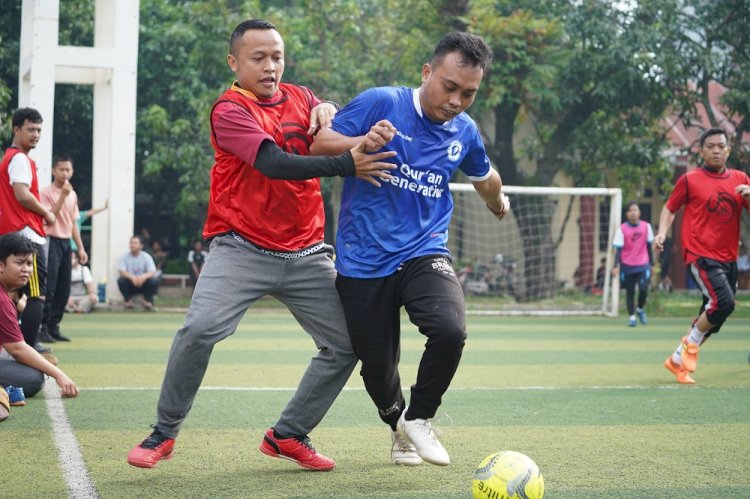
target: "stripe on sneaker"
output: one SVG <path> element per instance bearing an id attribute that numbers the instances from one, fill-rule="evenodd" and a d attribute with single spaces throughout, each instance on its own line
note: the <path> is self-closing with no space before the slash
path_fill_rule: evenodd
<path id="1" fill-rule="evenodd" d="M 266 435 L 264 435 L 264 439 L 266 443 L 272 447 L 277 454 L 281 455 L 281 452 L 279 447 L 277 443 Z"/>

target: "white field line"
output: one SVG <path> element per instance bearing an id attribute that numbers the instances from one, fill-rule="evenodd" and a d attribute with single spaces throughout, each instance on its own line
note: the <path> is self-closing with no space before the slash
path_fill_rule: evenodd
<path id="1" fill-rule="evenodd" d="M 52 378 L 47 378 L 43 391 L 48 415 L 52 423 L 53 438 L 58 452 L 58 459 L 63 476 L 69 490 L 69 498 L 98 498 L 97 492 L 86 467 L 76 438 L 67 415 L 60 395 L 60 391 Z"/>
<path id="2" fill-rule="evenodd" d="M 678 384 L 668 385 L 651 386 L 639 385 L 618 385 L 608 386 L 604 385 L 586 386 L 531 386 L 509 387 L 461 387 L 449 388 L 449 391 L 533 391 L 581 390 L 668 390 L 684 388 L 695 390 L 700 389 L 706 389 L 706 387 L 682 387 Z M 229 391 L 252 392 L 294 392 L 297 387 L 250 387 L 224 386 L 205 386 L 200 388 L 201 391 Z M 84 388 L 78 387 L 82 391 L 158 391 L 161 387 L 90 387 Z M 364 391 L 364 387 L 344 387 L 342 391 Z M 720 389 L 730 390 L 739 389 L 745 390 L 746 386 L 725 386 Z M 410 386 L 403 386 L 403 390 L 409 390 Z"/>

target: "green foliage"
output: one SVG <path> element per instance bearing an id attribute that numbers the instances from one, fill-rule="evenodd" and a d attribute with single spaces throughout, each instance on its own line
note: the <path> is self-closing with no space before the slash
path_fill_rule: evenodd
<path id="1" fill-rule="evenodd" d="M 61 3 L 59 13 L 59 27 L 58 43 L 61 45 L 80 46 L 94 46 L 94 38 L 95 0 L 67 0 Z"/>
<path id="2" fill-rule="evenodd" d="M 484 0 L 478 0 L 472 3 L 472 8 L 467 22 L 473 31 L 482 36 L 493 49 L 494 55 L 493 64 L 484 76 L 481 108 L 493 108 L 507 102 L 535 109 L 543 102 L 554 108 L 560 106 L 558 96 L 552 92 L 550 86 L 559 70 L 565 63 L 568 54 L 560 45 L 564 35 L 563 28 L 558 18 L 538 18 L 530 10 L 517 10 L 507 16 L 499 16 L 495 10 L 495 2 Z"/>
<path id="3" fill-rule="evenodd" d="M 302 0 L 280 8 L 273 8 L 268 11 L 269 18 L 276 22 L 285 40 L 287 61 L 284 79 L 308 86 L 322 98 L 345 104 L 361 91 L 372 86 L 393 85 L 419 86 L 422 64 L 428 61 L 435 43 L 447 28 L 434 3 L 426 0 L 386 1 L 339 0 L 320 2 L 312 0 Z"/>
<path id="4" fill-rule="evenodd" d="M 138 130 L 136 138 L 136 169 L 139 180 L 137 190 L 150 201 L 151 217 L 141 219 L 140 225 L 162 227 L 155 235 L 171 240 L 173 244 L 186 234 L 191 238 L 199 234 L 204 220 L 208 197 L 209 173 L 213 158 L 209 137 L 208 115 L 213 102 L 232 81 L 232 75 L 225 63 L 229 34 L 236 24 L 242 20 L 238 12 L 231 10 L 232 2 L 218 0 L 206 2 L 188 1 L 177 4 L 163 0 L 141 1 L 141 29 L 139 37 L 138 84 Z M 258 12 L 257 2 L 248 2 L 235 8 Z"/>
<path id="5" fill-rule="evenodd" d="M 487 0 L 474 0 L 466 17 L 469 28 L 484 36 L 494 49 L 496 61 L 484 82 L 483 99 L 479 102 L 481 121 L 495 127 L 495 135 L 488 137 L 490 155 L 500 169 L 505 181 L 512 184 L 551 185 L 560 171 L 572 176 L 575 185 L 605 185 L 611 178 L 630 195 L 666 176 L 666 164 L 659 154 L 666 142 L 659 123 L 672 100 L 663 75 L 658 69 L 659 40 L 664 34 L 660 24 L 663 14 L 649 10 L 648 6 L 633 6 L 634 10 L 621 10 L 609 1 L 558 2 L 541 5 L 531 2 L 494 2 Z M 520 154 L 515 150 L 520 128 L 527 137 L 520 143 Z M 528 169 L 529 161 L 536 168 Z"/>
<path id="6" fill-rule="evenodd" d="M 585 104 L 575 109 L 587 113 L 577 128 L 567 135 L 572 144 L 565 153 L 564 170 L 583 185 L 602 185 L 608 174 L 617 179 L 615 185 L 623 188 L 626 197 L 633 197 L 644 187 L 669 176 L 668 165 L 660 153 L 667 145 L 661 122 L 671 103 L 671 96 L 660 68 L 659 42 L 665 34 L 660 32 L 658 15 L 648 17 L 639 12 L 620 12 L 597 3 L 596 8 L 579 10 L 570 16 L 569 25 L 586 40 L 575 55 L 571 70 L 565 74 L 561 88 L 574 89 L 583 77 L 586 91 L 582 100 Z"/>
<path id="7" fill-rule="evenodd" d="M 750 23 L 750 0 L 684 0 L 686 7 L 681 13 L 680 24 L 686 28 L 680 46 L 680 53 L 683 57 L 676 60 L 675 65 L 688 79 L 683 85 L 684 90 L 680 95 L 681 118 L 686 125 L 702 125 L 697 113 L 697 105 L 708 108 L 710 85 L 717 81 L 727 89 L 720 101 L 728 110 L 725 116 L 708 111 L 709 126 L 722 126 L 730 131 L 733 150 L 728 162 L 734 167 L 750 171 L 750 144 L 742 137 L 750 131 L 750 39 L 747 28 Z"/>
<path id="8" fill-rule="evenodd" d="M 16 99 L 18 84 L 19 60 L 18 56 L 20 43 L 20 23 L 21 3 L 13 1 L 11 5 L 4 5 L 0 12 L 0 145 L 7 147 L 12 139 L 11 114 L 16 107 Z"/>
<path id="9" fill-rule="evenodd" d="M 673 0 L 633 2 L 559 0 L 540 2 L 528 0 L 332 0 L 324 3 L 311 0 L 141 0 L 139 44 L 136 152 L 136 227 L 151 226 L 155 236 L 176 243 L 182 236 L 194 237 L 201 229 L 207 201 L 208 174 L 213 161 L 207 119 L 211 105 L 233 78 L 226 64 L 228 37 L 236 24 L 249 17 L 266 17 L 277 24 L 285 40 L 287 60 L 284 80 L 308 86 L 321 98 L 344 104 L 364 88 L 380 85 L 419 85 L 421 64 L 428 61 L 436 41 L 448 30 L 465 29 L 484 36 L 494 50 L 495 63 L 488 69 L 479 96 L 470 112 L 480 124 L 490 157 L 509 185 L 553 185 L 563 172 L 577 185 L 620 186 L 629 198 L 656 184 L 666 193 L 672 177 L 662 153 L 667 141 L 661 119 L 670 109 L 678 112 L 685 123 L 696 123 L 697 105 L 707 102 L 709 82 L 718 81 L 728 89 L 722 100 L 735 127 L 731 164 L 744 168 L 750 165 L 749 149 L 739 143 L 743 133 L 750 131 L 750 0 Z M 90 196 L 92 107 L 90 87 L 59 84 L 56 90 L 54 150 L 70 152 L 76 160 L 76 187 L 85 203 Z M 5 146 L 11 137 L 7 118 L 17 104 L 21 2 L 10 2 L 0 13 L 0 138 Z M 93 45 L 94 0 L 60 1 L 60 44 Z M 325 189 L 336 196 L 336 183 L 326 180 Z M 710 115 L 710 123 L 719 124 L 724 117 Z"/>
<path id="10" fill-rule="evenodd" d="M 190 274 L 190 264 L 186 259 L 182 258 L 174 258 L 167 260 L 164 266 L 163 272 L 166 274 Z M 161 304 L 161 298 L 160 301 Z"/>

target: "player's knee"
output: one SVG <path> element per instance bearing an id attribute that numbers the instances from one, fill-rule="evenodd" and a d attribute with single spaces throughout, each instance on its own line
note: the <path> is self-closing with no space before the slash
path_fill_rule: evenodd
<path id="1" fill-rule="evenodd" d="M 369 361 L 363 358 L 359 373 L 367 386 L 385 387 L 394 386 L 400 386 L 400 376 L 397 366 L 383 361 Z"/>
<path id="2" fill-rule="evenodd" d="M 467 336 L 464 325 L 452 323 L 447 323 L 436 329 L 432 335 L 427 335 L 430 337 L 430 341 L 440 345 L 444 348 L 451 350 L 463 348 Z"/>
<path id="3" fill-rule="evenodd" d="M 231 335 L 233 331 L 214 322 L 203 317 L 199 317 L 186 322 L 177 332 L 176 338 L 182 348 L 193 350 L 211 348 L 220 341 Z"/>
<path id="4" fill-rule="evenodd" d="M 718 303 L 716 309 L 710 313 L 707 314 L 707 317 L 710 323 L 716 327 L 720 327 L 733 312 L 735 308 L 735 302 L 732 298 L 731 300 L 721 301 Z"/>

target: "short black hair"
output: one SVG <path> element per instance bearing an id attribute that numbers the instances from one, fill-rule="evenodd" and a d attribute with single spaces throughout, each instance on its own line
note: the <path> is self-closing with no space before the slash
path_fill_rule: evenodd
<path id="1" fill-rule="evenodd" d="M 26 121 L 34 123 L 42 123 L 43 121 L 41 114 L 35 109 L 31 108 L 19 108 L 13 113 L 12 120 L 12 127 L 22 127 Z"/>
<path id="2" fill-rule="evenodd" d="M 73 165 L 73 161 L 71 156 L 67 154 L 63 153 L 60 154 L 56 155 L 55 155 L 52 162 L 52 168 L 54 168 L 58 163 L 65 162 L 69 162 Z"/>
<path id="3" fill-rule="evenodd" d="M 728 142 L 729 138 L 727 133 L 724 129 L 717 127 L 712 127 L 705 131 L 701 134 L 699 139 L 700 147 L 702 148 L 706 139 L 711 136 L 716 135 L 724 135 Z"/>
<path id="4" fill-rule="evenodd" d="M 463 60 L 473 66 L 478 66 L 484 70 L 492 61 L 492 50 L 486 42 L 479 36 L 464 32 L 452 32 L 445 35 L 438 43 L 435 49 L 430 63 L 434 65 L 439 65 L 447 54 L 454 52 L 460 52 Z"/>
<path id="5" fill-rule="evenodd" d="M 633 205 L 638 206 L 638 203 L 635 201 L 630 200 L 632 201 L 628 201 L 625 206 L 625 211 L 628 211 Z"/>
<path id="6" fill-rule="evenodd" d="M 278 30 L 274 24 L 268 21 L 260 19 L 251 19 L 242 22 L 235 28 L 230 38 L 229 45 L 229 52 L 234 55 L 236 55 L 234 50 L 237 40 L 241 39 L 245 32 L 249 30 Z"/>
<path id="7" fill-rule="evenodd" d="M 23 256 L 36 253 L 36 247 L 31 241 L 15 233 L 0 236 L 0 261 L 5 262 L 10 255 Z"/>

